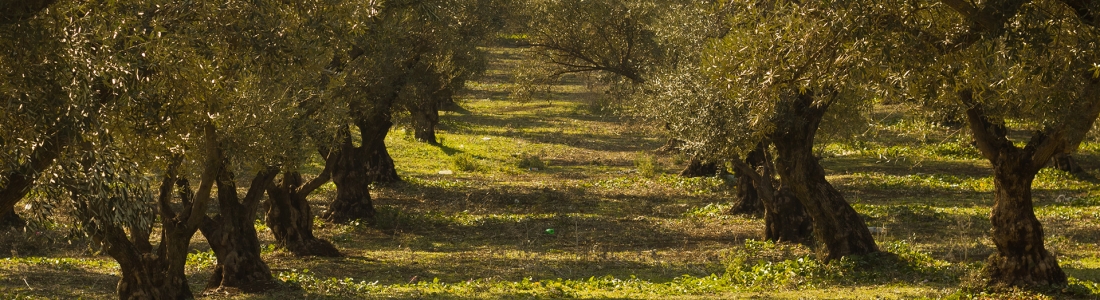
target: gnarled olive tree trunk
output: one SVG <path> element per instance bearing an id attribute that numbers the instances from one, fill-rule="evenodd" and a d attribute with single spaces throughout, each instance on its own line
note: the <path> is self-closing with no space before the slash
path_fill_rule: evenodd
<path id="1" fill-rule="evenodd" d="M 1085 172 L 1084 170 L 1077 162 L 1070 153 L 1061 153 L 1055 155 L 1052 160 L 1052 167 L 1059 170 L 1074 174 L 1077 174 Z"/>
<path id="2" fill-rule="evenodd" d="M 737 197 L 730 210 L 730 214 L 743 214 L 752 215 L 762 213 L 766 211 L 756 186 L 754 178 L 751 173 L 756 173 L 756 169 L 762 167 L 764 163 L 771 163 L 766 161 L 763 144 L 761 143 L 757 148 L 746 156 L 744 163 L 748 168 L 740 167 L 735 166 L 733 171 L 736 182 L 737 193 Z M 771 189 L 773 187 L 769 186 L 767 188 Z"/>
<path id="3" fill-rule="evenodd" d="M 172 198 L 173 182 L 176 185 L 181 202 L 186 206 L 191 206 L 193 195 L 186 179 L 178 179 L 172 174 L 164 178 L 159 191 L 160 213 L 162 217 L 162 233 L 161 242 L 154 253 L 147 231 L 130 229 L 131 239 L 122 228 L 114 227 L 104 228 L 92 236 L 105 245 L 106 253 L 119 263 L 121 277 L 117 286 L 117 292 L 120 299 L 190 299 L 194 298 L 187 281 L 185 265 L 190 241 L 198 226 L 190 226 L 187 222 L 188 211 L 178 213 L 172 212 L 169 204 Z"/>
<path id="4" fill-rule="evenodd" d="M 258 172 L 252 181 L 247 193 L 243 199 L 238 196 L 233 176 L 223 165 L 217 180 L 218 190 L 217 197 L 219 205 L 219 213 L 202 224 L 201 231 L 209 243 L 217 258 L 217 264 L 211 277 L 206 286 L 206 290 L 219 289 L 237 289 L 247 292 L 258 292 L 274 284 L 274 279 L 268 266 L 261 258 L 260 244 L 254 225 L 259 202 L 264 192 L 278 172 L 276 168 L 267 168 Z"/>
<path id="5" fill-rule="evenodd" d="M 679 173 L 679 176 L 686 177 L 698 177 L 715 176 L 718 172 L 718 166 L 716 162 L 705 161 L 695 156 L 692 156 L 689 161 L 688 165 Z"/>
<path id="6" fill-rule="evenodd" d="M 824 170 L 812 152 L 816 132 L 823 116 L 830 103 L 826 102 L 815 103 L 813 95 L 808 92 L 799 94 L 786 102 L 781 109 L 782 120 L 778 122 L 771 140 L 777 151 L 776 168 L 784 185 L 790 188 L 794 195 L 801 203 L 813 220 L 813 235 L 818 245 L 817 254 L 820 259 L 831 260 L 850 255 L 859 255 L 877 252 L 878 249 L 868 228 L 858 214 L 845 200 L 842 194 L 826 180 Z"/>
<path id="7" fill-rule="evenodd" d="M 410 105 L 409 109 L 412 119 L 412 125 L 414 132 L 414 138 L 418 141 L 436 145 L 438 142 L 436 135 L 436 129 L 439 122 L 439 109 L 442 102 L 438 95 L 432 94 L 419 101 Z"/>
<path id="8" fill-rule="evenodd" d="M 266 215 L 267 224 L 275 237 L 276 243 L 281 247 L 299 256 L 314 256 L 337 257 L 342 255 L 331 242 L 315 237 L 313 233 L 313 217 L 309 203 L 305 197 L 329 180 L 329 169 L 326 167 L 319 176 L 307 183 L 303 183 L 302 175 L 295 171 L 285 172 L 281 180 L 269 185 L 267 191 L 269 197 Z"/>
<path id="9" fill-rule="evenodd" d="M 388 113 L 361 120 L 357 124 L 361 132 L 362 144 L 360 151 L 364 157 L 362 163 L 371 182 L 387 183 L 388 182 L 399 182 L 401 180 L 396 171 L 395 164 L 386 147 L 385 139 L 393 125 Z"/>
<path id="10" fill-rule="evenodd" d="M 375 213 L 370 194 L 370 186 L 373 182 L 365 161 L 367 157 L 363 147 L 355 147 L 352 143 L 350 137 L 345 137 L 338 150 L 331 153 L 326 158 L 326 165 L 331 165 L 332 180 L 336 187 L 337 196 L 325 212 L 322 217 L 337 223 L 345 223 L 355 220 L 373 221 Z"/>
<path id="11" fill-rule="evenodd" d="M 1056 125 L 1050 126 L 1034 133 L 1024 148 L 1020 148 L 1007 138 L 1007 131 L 1002 122 L 997 122 L 987 116 L 981 104 L 974 100 L 971 91 L 960 91 L 959 98 L 970 107 L 966 110 L 968 123 L 980 152 L 992 163 L 994 174 L 994 205 L 990 217 L 993 228 L 991 235 L 997 251 L 989 257 L 985 271 L 992 285 L 1026 286 L 1045 285 L 1063 285 L 1067 283 L 1067 278 L 1053 255 L 1045 249 L 1043 228 L 1035 215 L 1031 195 L 1031 185 L 1036 174 L 1054 156 L 1077 147 L 1100 113 L 1100 100 L 1090 104 L 1084 109 L 1076 111 L 1079 115 L 1068 118 Z M 1100 92 L 1100 84 L 1094 84 L 1093 92 Z"/>
<path id="12" fill-rule="evenodd" d="M 809 243 L 812 231 L 812 220 L 802 205 L 793 194 L 788 187 L 781 184 L 777 186 L 773 179 L 774 175 L 774 169 L 767 154 L 765 144 L 761 142 L 746 161 L 755 161 L 759 166 L 754 166 L 740 160 L 733 160 L 734 168 L 745 176 L 750 178 L 747 188 L 754 189 L 764 209 L 765 221 L 765 240 L 780 242 Z"/>

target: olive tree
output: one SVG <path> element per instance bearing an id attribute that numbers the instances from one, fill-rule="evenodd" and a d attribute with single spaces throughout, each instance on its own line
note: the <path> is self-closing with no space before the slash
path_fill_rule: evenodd
<path id="1" fill-rule="evenodd" d="M 743 157 L 754 151 L 765 151 L 767 143 L 775 149 L 774 169 L 746 167 L 744 162 L 735 162 L 739 170 L 755 179 L 758 193 L 765 186 L 763 194 L 779 195 L 778 191 L 788 189 L 797 201 L 780 201 L 785 197 L 761 196 L 768 208 L 765 214 L 805 210 L 812 220 L 813 236 L 818 246 L 818 257 L 827 260 L 879 251 L 862 219 L 826 179 L 824 170 L 813 153 L 814 139 L 827 110 L 833 105 L 865 105 L 877 91 L 865 84 L 877 80 L 879 67 L 873 58 L 881 50 L 865 40 L 872 33 L 875 15 L 868 12 L 874 8 L 858 1 L 819 3 L 732 1 L 728 32 L 709 46 L 697 66 L 686 66 L 666 79 L 663 97 L 655 97 L 653 114 L 669 119 L 671 130 L 686 141 L 685 147 L 694 152 L 712 156 Z M 785 214 L 791 221 L 767 216 L 768 226 L 794 226 L 765 230 L 769 232 L 793 232 L 789 239 L 798 240 L 798 216 Z M 781 180 L 776 189 L 768 182 L 773 171 Z"/>
<path id="2" fill-rule="evenodd" d="M 887 24 L 898 33 L 896 41 L 917 50 L 895 61 L 900 71 L 898 76 L 913 96 L 936 99 L 945 106 L 953 106 L 965 112 L 966 121 L 979 150 L 992 166 L 994 178 L 994 205 L 990 217 L 993 229 L 991 235 L 997 250 L 987 259 L 986 274 L 992 285 L 1026 286 L 1067 283 L 1067 279 L 1053 255 L 1045 248 L 1043 228 L 1035 215 L 1031 195 L 1031 186 L 1037 172 L 1055 157 L 1075 151 L 1100 114 L 1100 37 L 1100 5 L 1094 1 L 989 1 L 978 3 L 950 0 L 907 3 L 890 12 L 893 22 Z M 1010 130 L 1024 130 L 1031 133 L 1027 140 L 1014 141 L 1008 134 Z"/>
<path id="3" fill-rule="evenodd" d="M 375 212 L 369 193 L 369 186 L 376 182 L 391 182 L 400 180 L 385 144 L 385 139 L 394 124 L 394 114 L 404 107 L 423 114 L 426 129 L 435 127 L 438 99 L 448 97 L 465 77 L 473 73 L 478 59 L 469 59 L 480 55 L 472 43 L 487 35 L 492 26 L 484 24 L 491 15 L 495 1 L 390 1 L 378 9 L 376 14 L 361 23 L 362 29 L 350 33 L 337 52 L 331 70 L 335 71 L 334 79 L 337 83 L 325 93 L 347 104 L 349 122 L 337 137 L 337 145 L 326 158 L 331 165 L 331 177 L 337 188 L 337 197 L 322 216 L 336 222 L 346 222 L 357 219 L 371 221 Z M 357 133 L 358 139 L 350 135 Z"/>

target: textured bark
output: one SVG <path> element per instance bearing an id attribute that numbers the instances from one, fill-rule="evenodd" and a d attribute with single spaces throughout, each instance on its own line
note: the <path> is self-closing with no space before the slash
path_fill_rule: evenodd
<path id="1" fill-rule="evenodd" d="M 355 220 L 363 220 L 372 223 L 375 212 L 369 193 L 369 187 L 372 181 L 365 162 L 366 154 L 361 154 L 362 148 L 353 146 L 348 138 L 341 146 L 341 150 L 332 153 L 328 159 L 333 161 L 326 163 L 332 165 L 332 180 L 337 188 L 337 195 L 322 217 L 336 223 L 345 223 Z"/>
<path id="2" fill-rule="evenodd" d="M 1004 284 L 1012 286 L 1021 286 L 1059 284 L 1065 284 L 1067 279 L 1054 256 L 1045 249 L 1043 228 L 1034 214 L 1031 196 L 1031 184 L 1039 168 L 1029 165 L 1028 160 L 1020 151 L 1003 151 L 998 160 L 994 163 L 995 201 L 990 217 L 993 226 L 992 237 L 998 251 L 988 258 L 986 271 L 994 284 Z"/>
<path id="3" fill-rule="evenodd" d="M 160 242 L 155 250 L 149 240 L 149 228 L 129 228 L 129 238 L 126 231 L 117 226 L 96 227 L 90 226 L 92 237 L 103 245 L 106 253 L 119 263 L 121 277 L 117 286 L 117 292 L 120 299 L 194 299 L 187 280 L 185 267 L 190 240 L 200 225 L 190 217 L 201 214 L 209 197 L 210 187 L 214 180 L 216 166 L 210 164 L 212 160 L 208 159 L 199 189 L 197 200 L 187 180 L 177 176 L 176 169 L 182 159 L 177 157 L 171 162 L 160 186 L 157 200 L 161 229 Z M 181 210 L 177 211 L 173 209 L 173 185 L 178 194 Z M 210 145 L 210 154 L 214 156 L 220 153 L 216 146 Z M 91 216 L 81 215 L 84 219 Z M 83 209 L 77 211 L 82 212 L 89 210 Z"/>
<path id="4" fill-rule="evenodd" d="M 775 192 L 774 196 L 767 209 L 770 212 L 765 214 L 765 238 L 772 241 L 808 244 L 812 242 L 813 226 L 812 219 L 805 209 L 787 186 L 780 186 Z"/>
<path id="5" fill-rule="evenodd" d="M 706 162 L 696 157 L 692 157 L 689 161 L 688 165 L 678 174 L 683 177 L 699 177 L 716 176 L 718 169 L 716 162 Z"/>
<path id="6" fill-rule="evenodd" d="M 361 120 L 357 124 L 361 133 L 362 145 L 359 150 L 365 157 L 360 162 L 371 182 L 385 183 L 402 181 L 396 171 L 395 164 L 386 147 L 385 140 L 393 124 L 388 114 L 384 114 Z"/>
<path id="7" fill-rule="evenodd" d="M 818 245 L 817 256 L 823 260 L 831 260 L 851 255 L 861 255 L 877 252 L 878 249 L 868 228 L 858 214 L 845 200 L 842 194 L 825 179 L 825 171 L 812 152 L 815 134 L 829 103 L 814 103 L 814 96 L 804 93 L 792 98 L 783 109 L 783 121 L 778 123 L 771 139 L 777 151 L 776 168 L 784 185 L 790 189 L 812 218 L 813 224 L 813 235 Z"/>
<path id="8" fill-rule="evenodd" d="M 435 132 L 439 119 L 439 114 L 437 109 L 424 109 L 411 112 L 412 114 L 412 126 L 414 130 L 414 138 L 418 141 L 428 143 L 433 145 L 438 144 Z"/>
<path id="9" fill-rule="evenodd" d="M 267 189 L 269 200 L 266 213 L 267 224 L 275 237 L 277 245 L 299 256 L 315 256 L 336 257 L 343 256 L 331 242 L 315 237 L 313 233 L 313 217 L 309 203 L 305 197 L 315 189 L 328 180 L 328 168 L 308 183 L 303 184 L 301 175 L 294 171 L 284 173 L 282 180 L 269 185 Z"/>
<path id="10" fill-rule="evenodd" d="M 218 190 L 217 197 L 219 205 L 218 214 L 203 223 L 201 230 L 217 257 L 217 264 L 211 277 L 206 286 L 206 290 L 238 290 L 246 292 L 259 292 L 273 285 L 274 279 L 269 268 L 260 256 L 260 245 L 254 223 L 260 198 L 277 173 L 277 169 L 269 168 L 259 171 L 253 180 L 246 195 L 243 199 L 238 196 L 232 174 L 223 167 L 218 176 Z"/>
<path id="11" fill-rule="evenodd" d="M 788 188 L 782 185 L 776 187 L 777 183 L 773 180 L 774 174 L 774 169 L 767 154 L 765 145 L 761 143 L 755 151 L 749 155 L 748 161 L 755 161 L 760 165 L 755 167 L 745 162 L 735 159 L 733 163 L 734 167 L 744 175 L 751 178 L 750 187 L 755 190 L 764 209 L 765 221 L 765 239 L 777 242 L 809 243 L 812 231 L 812 221 L 802 205 Z"/>
<path id="12" fill-rule="evenodd" d="M 733 205 L 730 210 L 730 214 L 746 214 L 751 215 L 763 213 L 765 212 L 764 204 L 761 199 L 756 187 L 754 178 L 751 173 L 755 173 L 757 168 L 761 167 L 765 161 L 764 150 L 761 144 L 757 149 L 749 153 L 744 162 L 751 169 L 734 168 L 734 172 L 737 190 L 737 197 Z"/>
<path id="13" fill-rule="evenodd" d="M 1100 113 L 1100 103 L 1094 103 L 1078 111 L 1081 115 L 1065 119 L 1060 126 L 1049 126 L 1033 134 L 1025 147 L 1020 148 L 1007 138 L 1007 131 L 1002 122 L 995 122 L 986 115 L 982 106 L 974 100 L 970 91 L 959 92 L 960 99 L 969 106 L 967 110 L 967 119 L 978 149 L 993 166 L 995 187 L 993 208 L 990 217 L 993 228 L 991 235 L 997 251 L 989 257 L 985 271 L 991 285 L 1019 286 L 1066 285 L 1067 278 L 1053 255 L 1045 249 L 1043 228 L 1035 215 L 1031 195 L 1031 186 L 1036 173 L 1055 156 L 1077 147 Z"/>
<path id="14" fill-rule="evenodd" d="M 189 243 L 197 228 L 189 226 L 179 218 L 166 218 L 162 224 L 162 238 L 156 252 L 152 252 L 147 233 L 139 230 L 131 230 L 132 240 L 127 238 L 125 231 L 116 227 L 106 229 L 95 236 L 104 243 L 107 253 L 119 262 L 121 277 L 116 289 L 120 299 L 193 299 L 185 273 L 185 266 Z M 192 195 L 186 179 L 174 180 L 172 176 L 166 176 L 160 190 L 161 203 L 170 202 L 173 180 L 178 188 L 180 197 L 183 203 L 190 203 Z M 161 215 L 175 215 L 169 211 L 161 211 Z"/>
<path id="15" fill-rule="evenodd" d="M 1084 169 L 1078 164 L 1071 154 L 1067 153 L 1061 153 L 1053 156 L 1052 166 L 1056 169 L 1060 170 L 1074 174 L 1084 173 Z"/>

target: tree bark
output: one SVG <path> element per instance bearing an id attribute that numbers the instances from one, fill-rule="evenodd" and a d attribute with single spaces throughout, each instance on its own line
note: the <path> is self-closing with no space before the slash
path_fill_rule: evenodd
<path id="1" fill-rule="evenodd" d="M 171 215 L 175 217 L 162 219 L 162 238 L 156 252 L 152 252 L 147 233 L 140 230 L 131 230 L 132 238 L 127 238 L 126 232 L 117 227 L 107 228 L 94 236 L 105 244 L 107 253 L 119 263 L 121 275 L 117 290 L 120 299 L 194 299 L 187 280 L 185 266 L 190 241 L 197 228 L 187 224 L 173 212 L 162 210 L 161 216 Z M 174 182 L 183 204 L 191 204 L 193 196 L 186 179 L 175 179 L 173 175 L 165 177 L 160 188 L 159 202 L 163 204 L 170 202 Z M 162 205 L 162 209 L 168 206 Z"/>
<path id="2" fill-rule="evenodd" d="M 396 171 L 395 164 L 386 147 L 385 140 L 393 124 L 388 114 L 384 114 L 361 120 L 357 124 L 360 130 L 362 142 L 361 152 L 365 159 L 360 160 L 371 182 L 387 183 L 392 182 L 400 182 L 401 180 Z"/>
<path id="3" fill-rule="evenodd" d="M 683 177 L 699 177 L 716 176 L 718 169 L 716 162 L 706 162 L 694 156 L 689 160 L 689 164 L 678 174 Z"/>
<path id="4" fill-rule="evenodd" d="M 1077 174 L 1084 173 L 1084 169 L 1079 165 L 1070 153 L 1061 153 L 1054 156 L 1052 164 L 1054 168 L 1060 170 L 1073 174 Z"/>
<path id="5" fill-rule="evenodd" d="M 756 167 L 740 160 L 733 160 L 734 168 L 752 180 L 749 187 L 755 190 L 764 208 L 765 220 L 765 239 L 777 242 L 809 243 L 813 227 L 811 219 L 802 205 L 793 194 L 788 187 L 781 184 L 777 187 L 774 179 L 774 169 L 767 154 L 765 144 L 761 143 L 755 151 L 749 155 L 748 161 L 756 161 L 760 165 Z"/>
<path id="6" fill-rule="evenodd" d="M 367 165 L 363 160 L 367 159 L 367 155 L 363 154 L 361 147 L 354 147 L 351 143 L 350 138 L 346 138 L 338 150 L 331 154 L 327 159 L 332 161 L 325 164 L 332 164 L 332 180 L 337 188 L 337 195 L 322 217 L 336 223 L 346 223 L 356 220 L 363 220 L 372 223 L 375 212 L 370 196 L 369 187 L 372 182 Z"/>
<path id="7" fill-rule="evenodd" d="M 969 106 L 966 112 L 969 125 L 977 147 L 993 166 L 995 187 L 994 204 L 990 217 L 993 228 L 991 235 L 997 250 L 988 259 L 985 271 L 992 285 L 1022 286 L 1067 285 L 1067 278 L 1053 255 L 1045 249 L 1043 228 L 1035 215 L 1031 195 L 1031 185 L 1036 174 L 1054 156 L 1078 145 L 1100 112 L 1100 104 L 1092 104 L 1079 112 L 1083 115 L 1065 119 L 1060 126 L 1050 126 L 1034 133 L 1024 148 L 1017 147 L 1007 137 L 1007 131 L 1002 122 L 996 122 L 986 115 L 982 106 L 974 100 L 971 91 L 960 91 L 959 98 Z"/>
<path id="8" fill-rule="evenodd" d="M 206 286 L 206 290 L 227 290 L 238 289 L 245 292 L 258 292 L 274 285 L 274 279 L 269 268 L 260 255 L 260 244 L 254 225 L 259 201 L 266 189 L 278 172 L 273 168 L 267 168 L 258 172 L 244 198 L 239 198 L 233 176 L 225 167 L 223 162 L 223 167 L 217 178 L 219 213 L 202 224 L 201 230 L 217 257 L 217 264 L 211 277 Z"/>
<path id="9" fill-rule="evenodd" d="M 757 168 L 761 167 L 765 162 L 764 150 L 762 143 L 753 151 L 748 154 L 743 163 L 752 169 L 733 168 L 734 174 L 737 186 L 737 197 L 733 205 L 730 210 L 730 214 L 743 214 L 750 215 L 759 214 L 765 212 L 764 204 L 761 200 L 752 176 L 750 172 L 755 173 Z"/>
<path id="10" fill-rule="evenodd" d="M 419 107 L 411 112 L 412 116 L 412 125 L 414 132 L 414 138 L 418 141 L 434 145 L 438 144 L 435 132 L 439 119 L 439 111 L 434 106 L 436 105 L 430 105 L 433 107 Z"/>
<path id="11" fill-rule="evenodd" d="M 1031 184 L 1039 168 L 1030 166 L 1027 158 L 1017 151 L 1002 151 L 994 165 L 994 178 L 995 188 L 994 205 L 990 218 L 993 225 L 992 237 L 998 251 L 989 257 L 986 270 L 993 284 L 1003 284 L 1011 286 L 1021 286 L 1059 284 L 1065 284 L 1067 279 L 1054 256 L 1044 248 L 1044 234 L 1040 223 L 1034 214 L 1031 196 Z"/>
<path id="12" fill-rule="evenodd" d="M 877 252 L 878 249 L 868 228 L 858 214 L 845 200 L 842 194 L 825 179 L 825 171 L 812 152 L 815 135 L 821 120 L 830 103 L 814 103 L 814 96 L 807 93 L 800 93 L 788 102 L 781 113 L 783 115 L 771 139 L 777 151 L 776 167 L 783 184 L 789 187 L 795 196 L 812 218 L 813 226 L 813 234 L 818 245 L 817 254 L 818 258 L 827 261 L 851 255 L 861 255 Z"/>
<path id="13" fill-rule="evenodd" d="M 279 247 L 283 248 L 298 256 L 311 256 L 338 257 L 342 255 L 331 242 L 315 237 L 313 233 L 313 217 L 309 203 L 306 198 L 315 189 L 328 180 L 328 171 L 327 167 L 318 177 L 304 184 L 300 173 L 293 171 L 284 173 L 282 180 L 269 185 L 267 189 L 269 201 L 266 213 L 267 225 L 271 230 Z"/>

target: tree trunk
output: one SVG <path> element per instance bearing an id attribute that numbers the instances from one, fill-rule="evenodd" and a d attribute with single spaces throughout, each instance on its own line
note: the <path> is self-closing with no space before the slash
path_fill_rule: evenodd
<path id="1" fill-rule="evenodd" d="M 811 219 L 802 205 L 788 188 L 782 185 L 777 187 L 773 178 L 774 170 L 767 152 L 765 143 L 760 143 L 745 161 L 737 160 L 732 161 L 735 169 L 750 179 L 749 187 L 755 190 L 764 209 L 765 219 L 765 239 L 777 242 L 809 243 L 812 231 L 812 224 Z M 751 165 L 747 162 L 755 162 L 758 166 Z"/>
<path id="2" fill-rule="evenodd" d="M 119 299 L 194 299 L 193 295 L 188 284 L 185 269 L 189 243 L 197 228 L 186 224 L 186 213 L 175 214 L 167 204 L 172 197 L 173 182 L 177 188 L 180 199 L 185 206 L 192 203 L 193 195 L 186 179 L 177 179 L 173 174 L 165 177 L 159 190 L 159 197 L 162 232 L 161 242 L 154 253 L 149 240 L 148 230 L 130 229 L 130 239 L 123 229 L 116 227 L 108 227 L 94 232 L 92 237 L 103 243 L 106 253 L 116 260 L 119 264 L 121 276 L 116 288 Z"/>
<path id="3" fill-rule="evenodd" d="M 993 226 L 992 237 L 998 251 L 988 258 L 986 271 L 993 285 L 1025 286 L 1057 284 L 1065 284 L 1067 279 L 1054 256 L 1044 248 L 1044 234 L 1040 223 L 1034 214 L 1031 196 L 1031 184 L 1039 168 L 1031 167 L 1027 157 L 1023 157 L 1019 151 L 1002 151 L 994 165 L 995 201 L 990 217 Z"/>
<path id="4" fill-rule="evenodd" d="M 739 168 L 733 168 L 737 186 L 737 198 L 730 210 L 730 214 L 740 214 L 753 215 L 765 212 L 764 204 L 761 200 L 752 176 L 749 174 L 750 170 L 743 170 Z M 752 173 L 765 162 L 765 155 L 762 145 L 758 145 L 757 149 L 749 153 L 745 160 L 745 164 L 753 169 Z M 766 187 L 771 189 L 772 187 Z"/>
<path id="5" fill-rule="evenodd" d="M 412 118 L 412 125 L 414 132 L 414 138 L 418 141 L 435 145 L 438 144 L 435 132 L 437 126 L 439 122 L 439 116 L 438 105 L 433 101 L 430 103 L 425 103 L 418 105 L 414 105 L 411 112 Z"/>
<path id="6" fill-rule="evenodd" d="M 775 190 L 774 198 L 767 205 L 765 216 L 765 239 L 777 242 L 786 242 L 806 244 L 810 243 L 813 231 L 813 225 L 811 217 L 789 188 L 784 185 Z"/>
<path id="7" fill-rule="evenodd" d="M 117 232 L 106 236 L 105 239 L 109 245 L 106 252 L 120 263 L 121 278 L 116 288 L 120 299 L 194 299 L 189 287 L 185 272 L 186 259 L 189 242 L 196 230 L 188 230 L 180 223 L 173 220 L 168 224 L 164 224 L 164 237 L 158 250 L 155 254 L 140 250 L 136 245 L 128 242 L 124 233 L 116 228 Z"/>
<path id="8" fill-rule="evenodd" d="M 818 245 L 817 254 L 819 258 L 827 261 L 850 255 L 859 255 L 877 252 L 877 247 L 869 230 L 858 214 L 845 200 L 842 194 L 825 179 L 825 171 L 813 154 L 813 141 L 820 122 L 829 104 L 814 104 L 813 96 L 809 94 L 798 94 L 785 109 L 783 121 L 778 124 L 771 140 L 775 146 L 778 155 L 776 166 L 784 185 L 788 186 L 812 218 L 813 224 L 813 234 Z"/>
<path id="9" fill-rule="evenodd" d="M 314 189 L 303 188 L 302 176 L 297 171 L 285 172 L 282 180 L 267 187 L 269 202 L 266 213 L 267 224 L 274 235 L 277 245 L 299 256 L 313 256 L 336 257 L 342 256 L 333 244 L 326 240 L 315 237 L 312 230 L 313 222 L 313 217 L 309 203 L 305 197 Z M 327 177 L 327 169 L 321 176 Z"/>
<path id="10" fill-rule="evenodd" d="M 333 153 L 329 159 L 335 161 L 325 163 L 332 165 L 332 180 L 337 188 L 337 194 L 335 199 L 330 205 L 322 217 L 336 223 L 345 223 L 355 220 L 363 220 L 372 223 L 375 212 L 370 196 L 369 189 L 372 181 L 364 160 L 368 157 L 362 153 L 362 148 L 353 147 L 349 138 L 342 143 L 340 151 Z"/>
<path id="11" fill-rule="evenodd" d="M 26 221 L 17 214 L 12 210 L 10 210 L 6 213 L 0 213 L 0 231 L 7 229 L 18 229 L 22 228 L 26 226 Z"/>
<path id="12" fill-rule="evenodd" d="M 1079 165 L 1070 153 L 1061 153 L 1054 156 L 1053 159 L 1052 164 L 1055 169 L 1061 170 L 1069 173 L 1074 174 L 1084 173 L 1084 169 Z"/>
<path id="13" fill-rule="evenodd" d="M 217 257 L 214 273 L 206 285 L 206 290 L 215 290 L 238 289 L 245 292 L 260 292 L 274 284 L 274 279 L 269 268 L 260 255 L 260 243 L 254 226 L 259 200 L 278 171 L 270 168 L 258 172 L 251 185 L 244 199 L 239 198 L 232 174 L 223 167 L 218 177 L 218 192 L 219 214 L 203 223 L 201 230 Z"/>
<path id="14" fill-rule="evenodd" d="M 690 160 L 688 166 L 678 174 L 683 177 L 701 177 L 716 176 L 718 169 L 716 162 L 706 162 L 694 156 Z"/>
<path id="15" fill-rule="evenodd" d="M 1036 174 L 1053 157 L 1069 148 L 1076 148 L 1100 112 L 1100 104 L 1094 104 L 1088 109 L 1080 111 L 1086 115 L 1081 118 L 1069 119 L 1064 126 L 1050 126 L 1034 133 L 1025 147 L 1020 148 L 1007 138 L 1007 131 L 1002 122 L 996 122 L 985 115 L 983 107 L 975 101 L 970 91 L 960 91 L 959 96 L 962 101 L 970 106 L 966 111 L 970 129 L 976 141 L 977 147 L 993 166 L 995 187 L 993 208 L 990 217 L 993 228 L 991 235 L 997 251 L 988 258 L 985 272 L 993 286 L 1005 285 L 1010 286 L 1065 285 L 1068 280 L 1054 256 L 1045 249 L 1043 228 L 1035 215 L 1031 195 L 1031 185 Z"/>
<path id="16" fill-rule="evenodd" d="M 365 159 L 360 160 L 366 170 L 367 175 L 372 183 L 376 182 L 381 183 L 400 182 L 401 180 L 396 171 L 395 164 L 386 147 L 385 140 L 393 124 L 388 116 L 376 116 L 357 124 L 360 130 L 362 141 L 361 152 Z"/>

